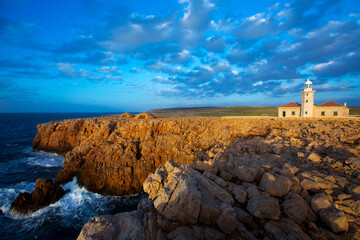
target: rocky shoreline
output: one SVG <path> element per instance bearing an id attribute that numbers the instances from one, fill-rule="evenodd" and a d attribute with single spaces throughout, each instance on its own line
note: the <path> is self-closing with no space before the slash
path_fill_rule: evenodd
<path id="1" fill-rule="evenodd" d="M 291 120 L 264 118 L 253 119 L 187 118 L 152 119 L 144 113 L 141 117 L 123 116 L 58 121 L 38 125 L 38 133 L 33 141 L 35 149 L 67 154 L 64 166 L 56 178 L 55 184 L 64 184 L 76 176 L 79 183 L 92 191 L 107 195 L 123 195 L 145 191 L 150 197 L 140 202 L 138 211 L 94 218 L 85 226 L 78 239 L 125 238 L 142 239 L 254 239 L 258 238 L 283 239 L 358 239 L 360 232 L 360 175 L 359 145 L 360 137 L 360 121 L 356 119 L 321 120 L 317 119 L 301 120 Z"/>

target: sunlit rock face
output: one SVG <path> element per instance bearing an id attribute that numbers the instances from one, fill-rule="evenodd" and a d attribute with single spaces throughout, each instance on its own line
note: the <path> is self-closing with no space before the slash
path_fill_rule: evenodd
<path id="1" fill-rule="evenodd" d="M 287 235 L 292 239 L 316 239 L 355 238 L 360 231 L 359 191 L 360 121 L 352 120 L 286 120 L 266 118 L 245 118 L 237 119 L 215 118 L 173 118 L 137 119 L 112 116 L 99 118 L 68 120 L 39 125 L 34 145 L 38 149 L 49 149 L 60 152 L 67 150 L 64 166 L 56 178 L 56 183 L 64 183 L 76 176 L 79 182 L 91 191 L 111 195 L 122 195 L 144 191 L 150 196 L 140 203 L 137 211 L 109 216 L 100 216 L 87 223 L 78 239 L 95 239 L 99 236 L 109 236 L 124 240 L 130 232 L 140 239 L 246 239 L 264 238 L 277 239 Z"/>
<path id="2" fill-rule="evenodd" d="M 34 140 L 34 149 L 49 151 L 66 154 L 66 158 L 63 169 L 59 173 L 55 182 L 61 184 L 71 181 L 76 176 L 79 183 L 91 191 L 108 195 L 123 195 L 135 193 L 142 191 L 142 184 L 149 174 L 168 160 L 173 159 L 176 164 L 191 163 L 198 159 L 196 168 L 203 168 L 209 174 L 222 176 L 217 181 L 221 185 L 223 179 L 230 181 L 234 176 L 240 181 L 249 182 L 260 181 L 264 170 L 257 167 L 254 163 L 253 158 L 264 157 L 271 160 L 282 159 L 289 161 L 299 160 L 303 164 L 311 164 L 312 169 L 317 169 L 325 163 L 335 169 L 352 170 L 351 166 L 356 166 L 356 154 L 358 143 L 359 121 L 324 121 L 312 120 L 306 121 L 296 120 L 290 121 L 265 118 L 232 119 L 212 118 L 170 118 L 140 119 L 113 116 L 107 117 L 58 121 L 38 125 L 38 133 Z M 290 176 L 274 185 L 265 182 L 260 186 L 273 197 L 282 196 L 295 187 L 289 184 L 294 181 Z M 302 176 L 301 184 L 306 190 L 323 189 L 331 186 L 332 182 L 320 184 L 316 179 Z M 228 163 L 214 164 L 214 160 L 228 157 L 244 159 L 245 163 L 240 165 L 235 161 L 231 167 Z M 311 153 L 315 153 L 321 158 L 320 162 L 309 161 L 308 157 Z M 278 189 L 278 185 L 286 185 L 286 190 Z M 283 169 L 291 175 L 294 169 Z M 278 176 L 276 172 L 272 176 Z"/>

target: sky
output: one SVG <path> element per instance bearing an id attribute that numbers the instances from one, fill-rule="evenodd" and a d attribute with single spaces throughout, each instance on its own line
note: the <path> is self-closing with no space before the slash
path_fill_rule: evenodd
<path id="1" fill-rule="evenodd" d="M 119 1 L 73 0 L 52 1 L 42 0 L 0 0 L 0 112 L 140 112 L 158 108 L 206 106 L 277 106 L 292 102 L 301 102 L 301 91 L 308 77 L 313 83 L 315 92 L 315 104 L 320 104 L 331 100 L 342 104 L 346 101 L 349 106 L 360 106 L 360 0 L 165 0 L 123 0 Z"/>

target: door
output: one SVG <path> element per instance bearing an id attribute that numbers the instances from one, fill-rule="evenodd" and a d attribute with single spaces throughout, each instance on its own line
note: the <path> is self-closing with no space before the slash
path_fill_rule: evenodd
<path id="1" fill-rule="evenodd" d="M 286 117 L 286 111 L 283 111 L 283 117 Z"/>

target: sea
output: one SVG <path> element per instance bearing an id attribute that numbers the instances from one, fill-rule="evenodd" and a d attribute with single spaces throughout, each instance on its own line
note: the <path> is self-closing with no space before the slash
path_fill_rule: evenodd
<path id="1" fill-rule="evenodd" d="M 25 191 L 32 192 L 35 186 L 35 183 L 38 178 L 48 178 L 55 179 L 58 172 L 63 166 L 65 157 L 54 153 L 49 153 L 42 151 L 37 151 L 32 148 L 32 143 L 37 131 L 36 124 L 57 120 L 77 118 L 98 117 L 110 113 L 0 113 L 0 234 L 0 239 L 45 239 L 76 239 L 85 223 L 95 216 L 103 215 L 135 210 L 141 198 L 141 194 L 137 195 L 120 197 L 113 197 L 105 196 L 87 191 L 84 187 L 80 187 L 77 183 L 76 178 L 61 187 L 71 190 L 55 203 L 41 209 L 26 217 L 15 217 L 10 214 L 10 208 L 11 204 L 18 194 Z"/>

